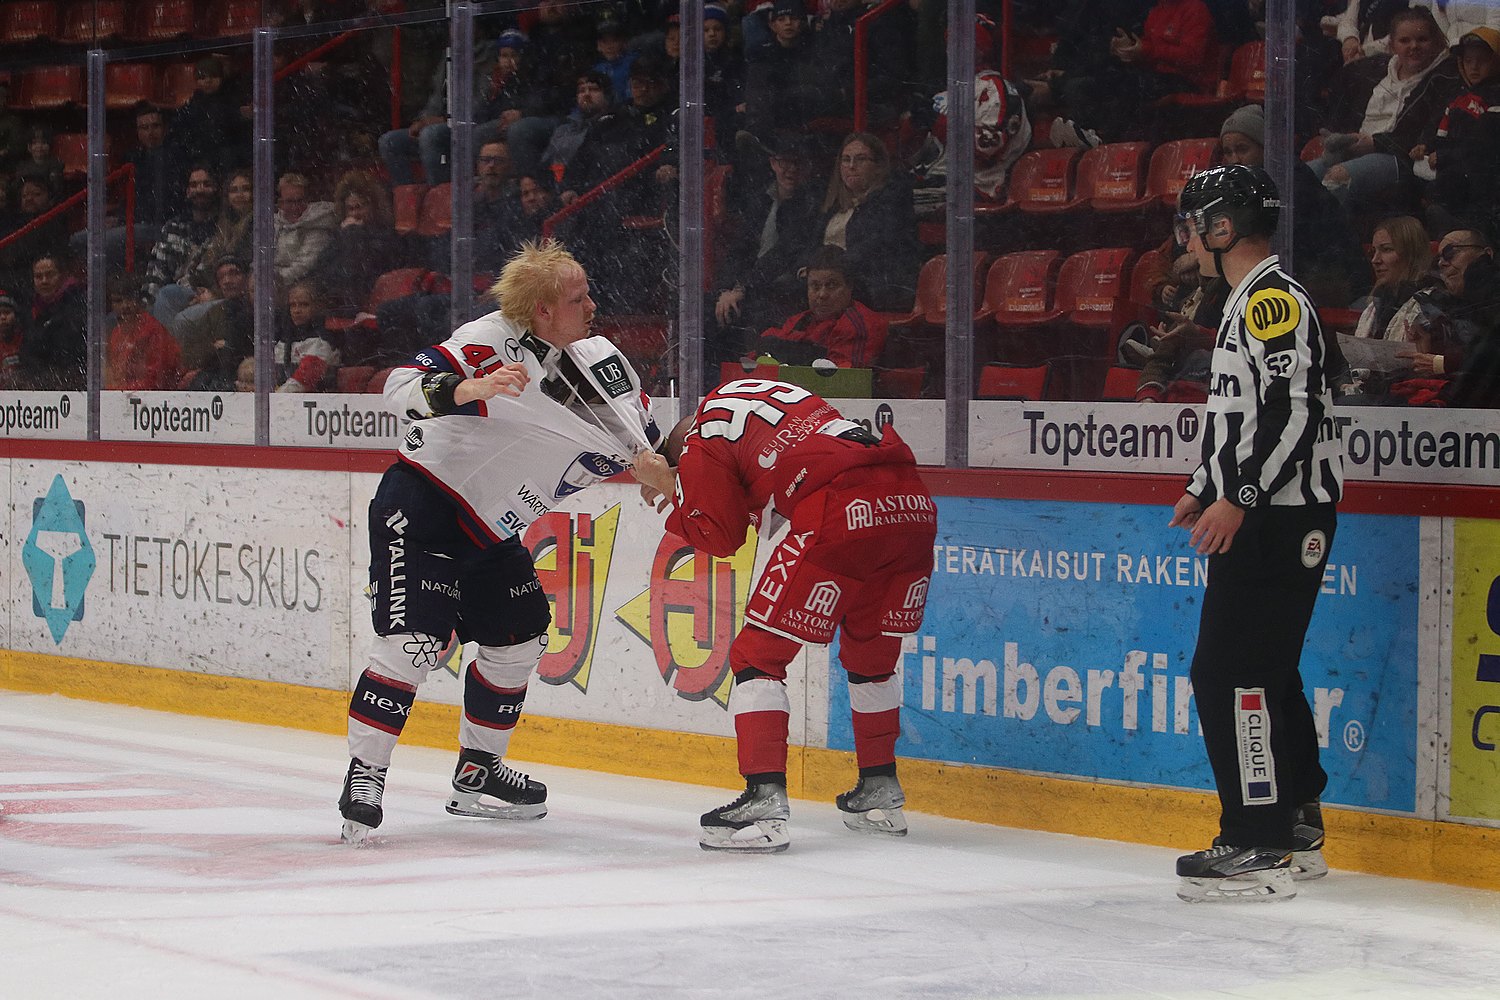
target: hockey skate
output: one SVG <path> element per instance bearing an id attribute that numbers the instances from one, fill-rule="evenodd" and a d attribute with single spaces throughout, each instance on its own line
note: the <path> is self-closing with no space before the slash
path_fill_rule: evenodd
<path id="1" fill-rule="evenodd" d="M 1176 894 L 1186 902 L 1232 900 L 1270 901 L 1295 898 L 1296 892 L 1290 868 L 1291 852 L 1277 849 L 1245 847 L 1216 843 L 1212 848 L 1177 858 L 1176 870 L 1182 880 Z"/>
<path id="2" fill-rule="evenodd" d="M 1291 864 L 1292 878 L 1296 881 L 1306 881 L 1324 877 L 1329 869 L 1322 852 L 1325 836 L 1320 804 L 1315 801 L 1298 807 L 1296 813 L 1293 834 L 1293 852 Z"/>
<path id="3" fill-rule="evenodd" d="M 859 832 L 895 836 L 906 836 L 909 830 L 902 811 L 906 798 L 895 775 L 860 776 L 853 790 L 836 795 L 836 804 L 843 814 L 844 825 L 849 829 Z"/>
<path id="4" fill-rule="evenodd" d="M 382 800 L 387 768 L 367 764 L 356 758 L 351 758 L 338 807 L 344 820 L 341 836 L 342 842 L 355 846 L 362 846 L 371 830 L 378 827 L 383 819 Z"/>
<path id="5" fill-rule="evenodd" d="M 446 812 L 456 815 L 482 818 L 516 820 L 540 819 L 547 814 L 545 785 L 507 766 L 499 756 L 463 747 L 452 781 L 452 792 L 446 806 Z"/>
<path id="6" fill-rule="evenodd" d="M 747 784 L 746 790 L 732 802 L 702 815 L 700 845 L 703 850 L 751 853 L 776 853 L 784 851 L 790 846 L 787 825 L 790 810 L 785 786 L 770 782 Z"/>

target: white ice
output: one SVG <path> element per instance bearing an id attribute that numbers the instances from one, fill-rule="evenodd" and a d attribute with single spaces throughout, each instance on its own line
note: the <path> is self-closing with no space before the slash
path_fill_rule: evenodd
<path id="1" fill-rule="evenodd" d="M 454 756 L 423 748 L 399 748 L 386 793 L 386 821 L 362 851 L 340 845 L 336 806 L 347 755 L 338 737 L 0 691 L 0 998 L 486 998 L 637 998 L 1062 997 L 1485 997 L 1500 997 L 1500 894 L 1336 872 L 1283 903 L 1182 904 L 1174 897 L 1173 850 L 983 826 L 908 811 L 913 833 L 902 841 L 846 832 L 831 804 L 794 801 L 790 852 L 759 857 L 708 855 L 697 847 L 697 814 L 733 797 L 725 790 L 541 766 L 525 768 L 549 784 L 551 814 L 540 822 L 512 823 L 452 818 L 441 809 Z"/>

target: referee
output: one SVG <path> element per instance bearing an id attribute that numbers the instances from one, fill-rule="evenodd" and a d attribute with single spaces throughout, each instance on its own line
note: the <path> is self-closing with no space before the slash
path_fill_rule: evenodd
<path id="1" fill-rule="evenodd" d="M 1336 524 L 1335 506 L 1342 494 L 1342 442 L 1332 414 L 1331 375 L 1344 365 L 1335 341 L 1323 333 L 1309 296 L 1269 251 L 1282 203 L 1272 179 L 1260 168 L 1237 165 L 1209 169 L 1190 179 L 1180 195 L 1175 238 L 1197 259 L 1204 274 L 1223 276 L 1232 289 L 1217 333 L 1201 461 L 1169 523 L 1190 530 L 1191 545 L 1211 558 L 1191 676 L 1207 751 L 1221 802 L 1220 834 L 1209 849 L 1178 858 L 1179 896 L 1185 900 L 1293 897 L 1296 880 L 1324 875 L 1322 821 L 1318 801 L 1328 779 L 1318 760 L 1317 734 L 1299 670 L 1300 655 Z"/>

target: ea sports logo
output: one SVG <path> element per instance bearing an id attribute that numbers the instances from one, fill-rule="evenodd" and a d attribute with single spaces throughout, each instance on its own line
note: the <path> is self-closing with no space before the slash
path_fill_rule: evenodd
<path id="1" fill-rule="evenodd" d="M 1301 544 L 1301 561 L 1305 568 L 1312 569 L 1321 564 L 1327 555 L 1327 536 L 1322 530 L 1313 530 L 1304 537 Z"/>

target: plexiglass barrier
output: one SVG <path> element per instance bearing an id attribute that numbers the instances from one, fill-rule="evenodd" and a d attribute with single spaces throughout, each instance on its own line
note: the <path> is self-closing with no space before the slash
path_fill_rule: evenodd
<path id="1" fill-rule="evenodd" d="M 875 424 L 896 421 L 931 464 L 1176 472 L 1194 454 L 1223 282 L 1198 272 L 1171 239 L 1176 196 L 1191 174 L 1217 163 L 1262 163 L 1286 187 L 1278 244 L 1348 360 L 1337 398 L 1354 465 L 1370 477 L 1490 483 L 1500 452 L 1482 417 L 1452 411 L 1490 405 L 1495 306 L 1491 190 L 1458 169 L 1472 153 L 1461 128 L 1438 137 L 1444 114 L 1467 93 L 1481 58 L 1450 51 L 1472 25 L 1404 14 L 1380 37 L 1343 38 L 1343 21 L 1295 23 L 1292 3 L 1272 0 L 1260 20 L 1212 9 L 1185 40 L 1149 12 L 1117 26 L 1082 4 L 914 5 L 898 0 L 683 7 L 610 3 L 372 3 L 141 4 L 68 3 L 30 39 L 6 38 L 0 333 L 5 358 L 0 423 L 11 436 L 389 448 L 401 431 L 378 397 L 387 370 L 493 305 L 488 290 L 505 257 L 525 240 L 560 238 L 585 264 L 598 310 L 594 330 L 618 342 L 654 396 L 691 400 L 726 378 L 752 373 L 804 382 Z M 1379 123 L 1380 81 L 1430 80 L 1395 128 Z"/>

